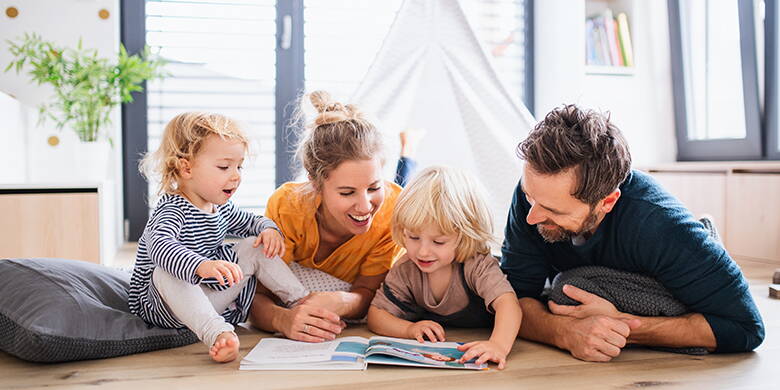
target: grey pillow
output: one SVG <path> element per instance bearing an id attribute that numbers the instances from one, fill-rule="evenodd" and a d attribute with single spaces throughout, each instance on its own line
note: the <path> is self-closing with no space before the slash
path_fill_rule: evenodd
<path id="1" fill-rule="evenodd" d="M 166 329 L 151 327 L 138 317 L 128 312 L 127 289 L 129 285 L 129 274 L 103 266 L 75 260 L 51 259 L 9 259 L 0 261 L 0 349 L 21 359 L 37 362 L 57 362 L 112 357 L 191 344 L 199 340 L 189 329 Z"/>

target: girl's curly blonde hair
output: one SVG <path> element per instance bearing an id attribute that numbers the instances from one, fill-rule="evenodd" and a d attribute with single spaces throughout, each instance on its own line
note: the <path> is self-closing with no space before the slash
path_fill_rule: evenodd
<path id="1" fill-rule="evenodd" d="M 211 135 L 216 135 L 224 139 L 237 140 L 243 143 L 246 151 L 250 142 L 236 121 L 220 114 L 201 112 L 187 112 L 178 115 L 169 121 L 165 128 L 161 143 L 157 150 L 146 154 L 140 163 L 139 170 L 146 179 L 159 178 L 160 182 L 157 192 L 157 196 L 165 193 L 174 193 L 178 191 L 179 170 L 181 166 L 181 159 L 192 160 L 200 150 L 205 139 Z"/>

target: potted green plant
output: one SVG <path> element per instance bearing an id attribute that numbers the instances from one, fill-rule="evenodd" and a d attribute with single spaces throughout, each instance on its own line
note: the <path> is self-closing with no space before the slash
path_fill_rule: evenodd
<path id="1" fill-rule="evenodd" d="M 32 33 L 16 39 L 7 41 L 13 58 L 6 68 L 6 72 L 12 69 L 19 73 L 26 68 L 30 68 L 29 73 L 32 80 L 39 84 L 48 84 L 53 87 L 54 95 L 49 103 L 43 103 L 39 108 L 39 119 L 42 123 L 47 118 L 51 119 L 59 129 L 69 125 L 83 142 L 94 142 L 104 138 L 111 142 L 110 136 L 105 133 L 106 126 L 111 123 L 111 112 L 117 105 L 133 101 L 132 92 L 143 90 L 141 85 L 144 81 L 164 76 L 163 69 L 164 61 L 150 54 L 147 47 L 142 55 L 129 55 L 122 45 L 115 60 L 99 57 L 96 49 L 84 49 L 80 39 L 76 49 L 64 48 L 41 38 L 38 34 Z"/>

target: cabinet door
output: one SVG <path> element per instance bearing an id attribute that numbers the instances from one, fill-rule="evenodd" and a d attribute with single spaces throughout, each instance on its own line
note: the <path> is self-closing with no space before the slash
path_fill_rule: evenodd
<path id="1" fill-rule="evenodd" d="M 733 254 L 780 262 L 780 174 L 765 174 L 735 173 L 730 176 L 728 186 L 729 228 L 728 232 L 732 245 L 730 249 Z"/>
<path id="2" fill-rule="evenodd" d="M 44 193 L 40 194 L 28 193 L 26 194 L 0 194 L 0 211 L 3 221 L 0 225 L 0 258 L 51 257 L 83 260 L 100 263 L 99 218 L 98 193 Z"/>
<path id="3" fill-rule="evenodd" d="M 712 216 L 718 229 L 725 247 L 731 250 L 731 242 L 730 229 L 725 228 L 727 224 L 726 209 L 726 172 L 721 172 L 651 172 L 652 176 L 668 191 L 682 202 L 692 213 L 697 218 L 704 214 L 708 214 Z"/>

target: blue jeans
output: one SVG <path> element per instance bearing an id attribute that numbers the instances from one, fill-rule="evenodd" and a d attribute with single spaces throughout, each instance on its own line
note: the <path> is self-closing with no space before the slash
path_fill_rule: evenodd
<path id="1" fill-rule="evenodd" d="M 407 183 L 416 169 L 417 162 L 410 158 L 406 157 L 400 157 L 398 161 L 397 167 L 396 171 L 395 182 L 403 188 Z"/>

